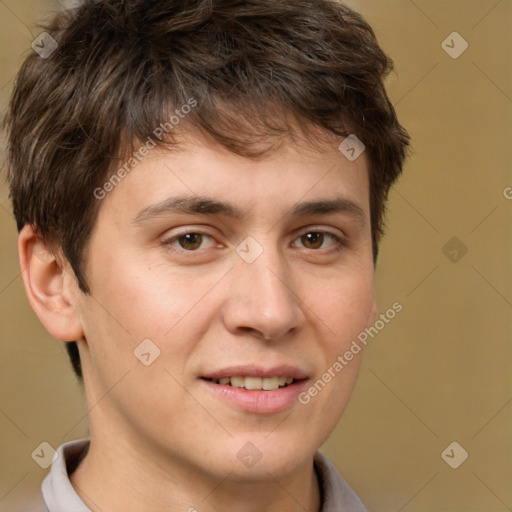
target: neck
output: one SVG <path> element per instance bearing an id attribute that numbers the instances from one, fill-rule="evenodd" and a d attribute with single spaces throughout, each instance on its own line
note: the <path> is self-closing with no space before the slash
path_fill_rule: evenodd
<path id="1" fill-rule="evenodd" d="M 106 510 L 113 512 L 167 512 L 171 510 L 181 510 L 191 512 L 211 512 L 221 510 L 236 510 L 240 512 L 320 512 L 320 492 L 312 460 L 307 460 L 303 465 L 292 472 L 277 478 L 267 472 L 265 477 L 251 480 L 231 472 L 227 475 L 217 475 L 192 466 L 186 461 L 174 460 L 167 454 L 155 453 L 148 447 L 137 446 L 133 441 L 128 443 L 118 439 L 109 442 L 105 439 L 91 438 L 89 452 L 78 468 L 70 476 L 71 483 L 82 500 L 94 512 Z"/>

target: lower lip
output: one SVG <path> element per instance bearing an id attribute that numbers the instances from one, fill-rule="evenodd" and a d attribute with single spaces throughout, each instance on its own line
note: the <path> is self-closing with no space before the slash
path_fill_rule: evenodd
<path id="1" fill-rule="evenodd" d="M 306 385 L 307 379 L 294 382 L 288 386 L 269 391 L 257 390 L 249 390 L 228 385 L 222 385 L 201 378 L 202 383 L 217 397 L 226 402 L 233 407 L 246 412 L 264 414 L 268 414 L 280 412 L 290 407 L 293 403 L 298 402 L 298 396 Z"/>

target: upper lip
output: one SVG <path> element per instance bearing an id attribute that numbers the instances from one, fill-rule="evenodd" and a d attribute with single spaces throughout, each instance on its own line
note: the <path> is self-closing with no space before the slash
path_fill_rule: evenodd
<path id="1" fill-rule="evenodd" d="M 244 376 L 265 378 L 276 377 L 291 377 L 297 380 L 301 380 L 307 378 L 307 374 L 298 368 L 290 365 L 282 365 L 266 368 L 254 365 L 237 365 L 224 368 L 201 376 L 203 378 L 217 380 L 221 378 L 237 376 Z"/>

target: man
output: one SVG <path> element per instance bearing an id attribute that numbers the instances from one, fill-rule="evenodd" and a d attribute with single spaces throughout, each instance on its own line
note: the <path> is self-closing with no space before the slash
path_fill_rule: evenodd
<path id="1" fill-rule="evenodd" d="M 19 73 L 6 122 L 9 138 L 9 181 L 18 228 L 20 261 L 28 300 L 50 334 L 67 345 L 74 369 L 83 380 L 89 415 L 90 438 L 63 444 L 41 491 L 49 511 L 317 511 L 364 511 L 364 506 L 328 460 L 317 451 L 334 428 L 351 395 L 361 358 L 361 349 L 338 367 L 334 365 L 375 318 L 374 275 L 387 192 L 402 170 L 408 139 L 384 91 L 383 80 L 392 67 L 363 18 L 343 4 L 327 0 L 240 1 L 87 0 L 78 9 L 59 15 L 47 29 L 44 46 L 53 52 L 28 56 Z"/>

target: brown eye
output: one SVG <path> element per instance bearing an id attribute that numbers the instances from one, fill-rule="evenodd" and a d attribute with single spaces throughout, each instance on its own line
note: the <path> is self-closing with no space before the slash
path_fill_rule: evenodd
<path id="1" fill-rule="evenodd" d="M 204 233 L 192 231 L 177 233 L 176 235 L 162 241 L 163 245 L 174 251 L 181 251 L 202 253 L 203 250 L 210 249 L 216 246 L 216 241 L 211 235 Z"/>
<path id="2" fill-rule="evenodd" d="M 187 233 L 187 234 L 180 236 L 176 239 L 179 243 L 180 247 L 186 250 L 195 250 L 200 247 L 203 240 L 203 236 L 198 233 Z"/>
<path id="3" fill-rule="evenodd" d="M 311 233 L 307 233 L 301 236 L 301 241 L 304 246 L 309 249 L 316 249 L 320 248 L 323 244 L 324 240 L 324 234 L 317 232 L 313 232 Z"/>
<path id="4" fill-rule="evenodd" d="M 303 234 L 296 239 L 294 246 L 304 249 L 319 251 L 319 255 L 322 254 L 324 255 L 340 251 L 346 246 L 345 241 L 339 236 L 333 233 L 320 231 L 310 231 Z"/>

